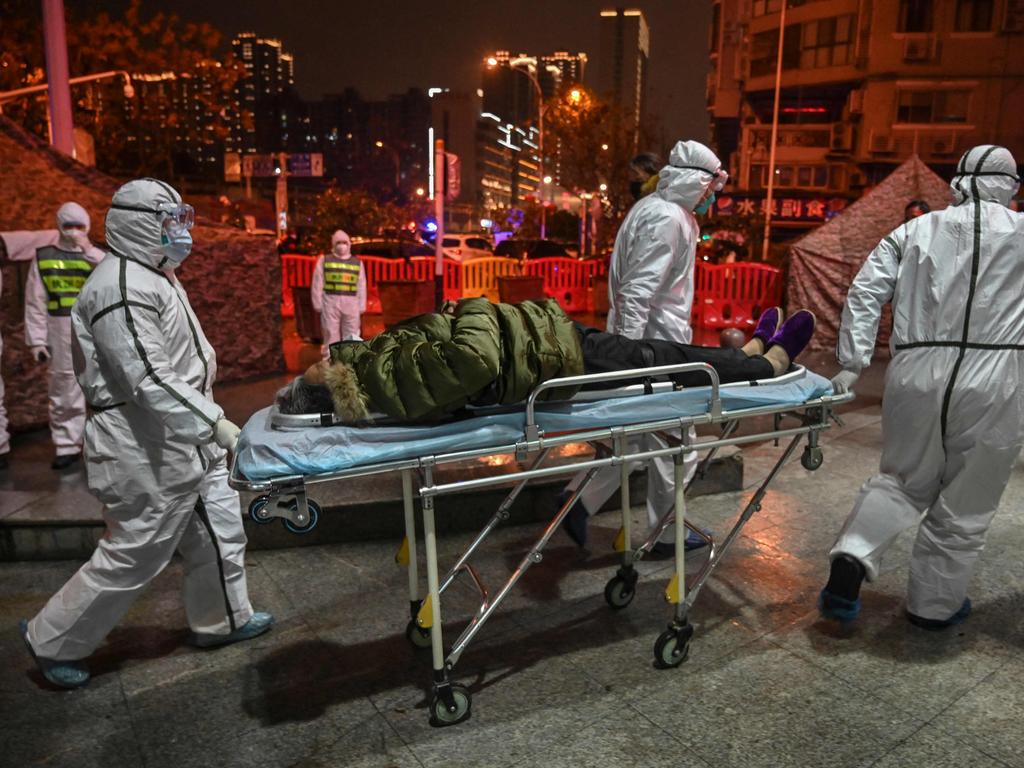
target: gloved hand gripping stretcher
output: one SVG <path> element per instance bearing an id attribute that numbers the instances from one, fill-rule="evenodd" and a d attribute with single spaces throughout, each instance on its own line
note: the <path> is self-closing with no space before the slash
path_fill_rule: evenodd
<path id="1" fill-rule="evenodd" d="M 261 494 L 250 506 L 250 518 L 261 523 L 280 517 L 291 531 L 311 531 L 322 510 L 308 496 L 319 484 L 396 471 L 402 474 L 406 535 L 400 551 L 408 562 L 411 615 L 405 634 L 415 647 L 431 647 L 435 679 L 430 711 L 433 725 L 451 725 L 470 716 L 470 692 L 448 677 L 466 647 L 529 567 L 540 561 L 544 548 L 592 477 L 603 467 L 619 466 L 623 474 L 621 489 L 622 528 L 616 542 L 623 561 L 604 594 L 611 606 L 623 609 L 634 597 L 638 576 L 635 566 L 674 519 L 686 520 L 682 456 L 694 450 L 708 451 L 705 463 L 723 446 L 789 438 L 787 447 L 720 547 L 711 542 L 707 563 L 687 590 L 684 574 L 685 526 L 676 526 L 676 558 L 665 598 L 675 606 L 672 622 L 655 644 L 656 664 L 672 668 L 685 660 L 693 630 L 686 616 L 702 586 L 760 502 L 781 467 L 806 437 L 802 463 L 809 470 L 820 466 L 819 432 L 829 426 L 833 405 L 853 399 L 852 393 L 834 398 L 829 381 L 799 367 L 774 378 L 721 384 L 715 367 L 702 361 L 559 377 L 539 382 L 516 409 L 506 406 L 470 408 L 463 418 L 416 426 L 378 422 L 369 427 L 334 425 L 336 414 L 280 414 L 276 406 L 256 413 L 242 431 L 231 475 L 232 487 Z M 585 470 L 586 478 L 553 517 L 504 585 L 492 597 L 469 561 L 491 532 L 509 516 L 509 508 L 530 481 L 572 475 Z M 438 567 L 434 508 L 436 496 L 512 484 L 512 488 L 478 536 L 442 578 Z M 628 474 L 630 462 L 672 455 L 675 465 L 676 503 L 639 547 L 632 544 Z M 482 593 L 480 609 L 446 654 L 442 631 L 441 595 L 464 572 Z M 489 476 L 438 484 L 434 476 L 436 466 L 460 466 L 500 454 L 531 464 Z M 427 596 L 421 592 L 414 515 L 414 497 L 421 498 L 427 573 Z M 554 448 L 581 441 L 595 446 L 595 456 L 570 456 L 567 463 L 545 465 Z M 741 436 L 734 432 L 743 418 L 774 416 L 773 429 Z M 689 426 L 719 425 L 721 436 L 689 444 Z M 658 433 L 668 444 L 664 449 L 644 450 L 637 436 Z M 550 392 L 577 392 L 569 400 L 545 401 Z M 621 389 L 582 389 L 626 382 Z M 694 387 L 695 377 L 709 384 Z"/>

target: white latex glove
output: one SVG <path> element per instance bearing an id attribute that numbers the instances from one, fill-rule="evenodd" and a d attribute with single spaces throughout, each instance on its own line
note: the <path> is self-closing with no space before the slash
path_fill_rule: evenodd
<path id="1" fill-rule="evenodd" d="M 240 428 L 229 420 L 225 419 L 221 419 L 216 422 L 214 429 L 214 442 L 223 449 L 234 452 L 237 444 Z"/>
<path id="2" fill-rule="evenodd" d="M 858 379 L 861 371 L 848 369 L 844 369 L 831 380 L 834 394 L 844 394 L 850 391 Z"/>
<path id="3" fill-rule="evenodd" d="M 35 360 L 40 363 L 45 363 L 50 361 L 51 355 L 48 349 L 45 345 L 38 345 L 30 347 L 30 352 Z"/>

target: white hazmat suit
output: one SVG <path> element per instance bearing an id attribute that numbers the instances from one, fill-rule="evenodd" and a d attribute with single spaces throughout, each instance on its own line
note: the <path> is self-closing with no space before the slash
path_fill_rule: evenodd
<path id="1" fill-rule="evenodd" d="M 627 214 L 617 234 L 609 270 L 609 308 L 606 331 L 634 339 L 653 339 L 687 343 L 692 341 L 691 315 L 694 291 L 694 265 L 700 227 L 693 212 L 703 200 L 724 186 L 728 177 L 716 155 L 707 147 L 697 141 L 679 141 L 671 151 L 668 164 L 660 172 L 656 190 L 638 201 Z M 654 525 L 674 504 L 673 460 L 662 457 L 649 463 L 647 508 L 650 525 Z M 600 471 L 579 497 L 588 514 L 595 513 L 619 486 L 620 470 L 615 466 Z M 650 435 L 641 437 L 646 451 L 668 447 L 659 437 Z M 688 481 L 696 467 L 696 453 L 685 456 L 685 475 Z M 671 526 L 661 538 L 666 542 L 674 540 Z M 577 487 L 582 475 L 574 478 L 569 489 Z"/>
<path id="2" fill-rule="evenodd" d="M 311 283 L 311 299 L 314 310 L 320 313 L 323 338 L 324 358 L 329 357 L 329 345 L 342 340 L 361 339 L 361 315 L 366 311 L 367 293 L 365 272 L 359 259 L 351 255 L 351 240 L 345 231 L 338 230 L 332 234 L 331 254 L 320 256 L 315 265 Z"/>
<path id="3" fill-rule="evenodd" d="M 57 211 L 58 242 L 37 248 L 25 287 L 25 334 L 26 344 L 38 362 L 48 362 L 49 423 L 57 457 L 77 455 L 81 450 L 86 416 L 84 398 L 73 371 L 71 348 L 71 310 L 80 291 L 93 267 L 103 259 L 104 253 L 90 243 L 88 237 L 90 218 L 84 208 L 76 203 L 68 201 Z"/>
<path id="4" fill-rule="evenodd" d="M 27 261 L 35 258 L 36 251 L 39 247 L 56 244 L 61 236 L 58 230 L 21 230 L 0 233 L 0 237 L 3 241 L 8 261 Z M 6 461 L 10 448 L 7 413 L 4 405 L 5 389 L 3 379 L 0 375 L 0 460 Z M 2 334 L 0 337 L 0 358 L 2 358 L 3 346 Z M 0 274 L 0 292 L 2 292 L 2 274 Z"/>
<path id="5" fill-rule="evenodd" d="M 97 266 L 72 309 L 75 343 L 75 370 L 91 411 L 85 430 L 85 455 L 89 489 L 103 502 L 107 531 L 93 555 L 28 625 L 28 639 L 37 657 L 59 661 L 80 660 L 91 654 L 147 585 L 169 563 L 176 549 L 184 561 L 184 602 L 189 625 L 199 635 L 226 635 L 247 624 L 253 615 L 247 592 L 244 564 L 245 539 L 237 494 L 227 486 L 226 450 L 238 433 L 211 397 L 216 371 L 216 357 L 173 270 L 191 248 L 188 232 L 169 228 L 167 211 L 184 210 L 178 192 L 163 182 L 145 178 L 127 183 L 116 192 L 106 219 L 106 239 L 112 253 Z"/>
<path id="6" fill-rule="evenodd" d="M 870 254 L 851 286 L 842 316 L 837 358 L 845 370 L 834 382 L 836 390 L 848 389 L 871 360 L 882 306 L 891 300 L 894 320 L 883 402 L 883 446 L 879 473 L 865 483 L 830 555 L 848 555 L 862 563 L 868 581 L 878 576 L 882 555 L 900 533 L 920 522 L 911 558 L 907 610 L 914 616 L 933 621 L 948 621 L 963 606 L 970 577 L 1022 442 L 1024 411 L 1024 262 L 1024 217 L 1005 207 L 1019 186 L 1015 161 L 1005 148 L 981 145 L 965 153 L 952 180 L 954 206 L 914 218 L 891 233 Z"/>

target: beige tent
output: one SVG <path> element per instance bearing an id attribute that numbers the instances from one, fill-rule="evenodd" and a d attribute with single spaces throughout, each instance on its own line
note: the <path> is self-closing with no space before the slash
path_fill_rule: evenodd
<path id="1" fill-rule="evenodd" d="M 787 282 L 787 309 L 808 308 L 815 312 L 818 323 L 812 347 L 816 349 L 834 349 L 837 341 L 841 312 L 848 288 L 868 255 L 883 238 L 902 223 L 905 205 L 912 199 L 925 200 L 934 211 L 950 204 L 950 186 L 915 155 L 905 162 L 873 189 L 831 221 L 793 243 L 789 251 L 789 266 Z M 887 315 L 880 326 L 879 344 L 887 344 L 890 323 Z"/>

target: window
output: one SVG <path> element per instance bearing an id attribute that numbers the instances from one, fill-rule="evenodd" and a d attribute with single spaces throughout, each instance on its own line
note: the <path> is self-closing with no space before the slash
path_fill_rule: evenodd
<path id="1" fill-rule="evenodd" d="M 969 91 L 942 90 L 938 91 L 900 91 L 898 101 L 897 122 L 904 123 L 967 123 L 968 117 Z"/>
<path id="2" fill-rule="evenodd" d="M 490 245 L 487 240 L 480 238 L 468 238 L 466 241 L 466 246 L 470 248 L 481 250 L 491 250 Z"/>
<path id="3" fill-rule="evenodd" d="M 811 68 L 833 66 L 847 64 L 851 60 L 852 48 L 851 44 L 854 26 L 854 16 L 846 15 L 838 17 L 821 19 L 803 24 L 800 60 L 800 68 Z"/>
<path id="4" fill-rule="evenodd" d="M 442 241 L 442 246 L 445 248 L 453 248 L 460 247 L 461 241 L 457 238 L 449 237 L 445 237 Z"/>
<path id="5" fill-rule="evenodd" d="M 774 187 L 781 188 L 823 189 L 829 187 L 829 166 L 823 165 L 781 165 L 776 165 L 775 183 Z M 757 189 L 766 188 L 767 184 L 766 174 L 767 166 L 763 164 L 751 164 L 749 184 L 751 189 Z"/>
<path id="6" fill-rule="evenodd" d="M 774 73 L 776 69 L 778 50 L 778 30 L 776 29 L 753 35 L 750 68 L 750 76 L 755 77 Z M 782 66 L 784 70 L 795 69 L 800 66 L 800 24 L 786 26 L 782 56 Z"/>
<path id="7" fill-rule="evenodd" d="M 955 31 L 960 32 L 986 32 L 991 30 L 993 14 L 993 0 L 957 0 Z"/>
<path id="8" fill-rule="evenodd" d="M 900 0 L 899 14 L 897 31 L 916 33 L 933 31 L 933 0 Z"/>
<path id="9" fill-rule="evenodd" d="M 777 12 L 781 11 L 781 0 L 753 0 L 752 11 L 752 15 L 755 17 Z"/>

